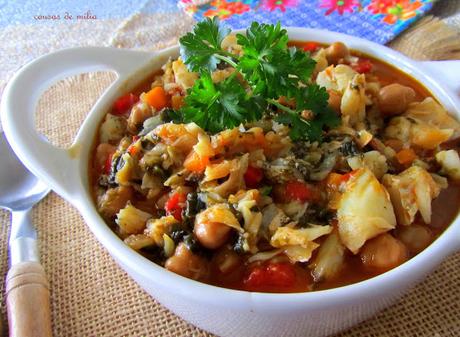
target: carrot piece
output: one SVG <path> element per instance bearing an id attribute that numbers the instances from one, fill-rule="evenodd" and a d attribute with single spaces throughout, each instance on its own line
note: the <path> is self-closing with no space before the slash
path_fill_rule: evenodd
<path id="1" fill-rule="evenodd" d="M 136 143 L 132 143 L 127 149 L 127 151 L 132 157 L 137 155 L 140 151 L 140 144 Z"/>
<path id="2" fill-rule="evenodd" d="M 337 189 L 339 186 L 343 181 L 343 176 L 344 175 L 333 172 L 331 172 L 326 178 L 326 186 L 333 189 Z"/>
<path id="3" fill-rule="evenodd" d="M 414 151 L 410 148 L 406 148 L 408 149 L 403 149 L 396 153 L 395 157 L 400 164 L 407 165 L 411 164 L 417 157 L 417 156 Z"/>
<path id="4" fill-rule="evenodd" d="M 127 148 L 127 152 L 132 156 L 134 156 L 138 154 L 140 152 L 141 148 L 141 143 L 139 142 L 137 142 L 140 137 L 136 135 L 132 137 L 132 141 L 131 145 Z"/>
<path id="5" fill-rule="evenodd" d="M 162 87 L 154 87 L 149 91 L 144 94 L 143 99 L 144 101 L 157 110 L 160 110 L 168 106 L 168 98 L 166 94 L 166 93 Z"/>
<path id="6" fill-rule="evenodd" d="M 204 171 L 209 162 L 209 157 L 202 157 L 198 154 L 192 150 L 186 158 L 183 165 L 188 170 L 192 172 L 198 172 L 200 173 Z"/>

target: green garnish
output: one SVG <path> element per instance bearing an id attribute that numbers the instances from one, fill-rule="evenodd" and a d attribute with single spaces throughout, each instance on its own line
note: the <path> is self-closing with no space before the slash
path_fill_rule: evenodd
<path id="1" fill-rule="evenodd" d="M 308 83 L 314 69 L 316 62 L 312 59 L 304 52 L 287 46 L 288 40 L 287 30 L 281 29 L 280 24 L 274 25 L 260 24 L 253 22 L 251 26 L 247 31 L 245 35 L 237 34 L 237 43 L 242 46 L 244 54 L 239 60 L 237 69 L 241 72 L 252 87 L 255 94 L 261 94 L 268 98 L 278 98 L 282 96 L 292 97 L 297 92 L 299 83 Z"/>
<path id="2" fill-rule="evenodd" d="M 268 196 L 271 192 L 273 187 L 271 186 L 261 186 L 263 187 L 259 188 L 260 193 L 264 196 Z"/>
<path id="3" fill-rule="evenodd" d="M 230 29 L 222 25 L 217 18 L 207 18 L 195 26 L 194 31 L 183 36 L 180 40 L 182 59 L 190 71 L 198 72 L 200 77 L 189 91 L 185 99 L 185 106 L 181 109 L 182 119 L 176 118 L 177 122 L 194 122 L 207 131 L 216 132 L 235 127 L 242 123 L 254 121 L 262 117 L 269 104 L 276 106 L 282 112 L 274 119 L 291 127 L 290 136 L 292 140 L 306 139 L 312 141 L 321 139 L 323 128 L 336 126 L 340 120 L 328 106 L 328 92 L 310 81 L 316 62 L 310 58 L 309 54 L 295 48 L 289 48 L 287 31 L 281 28 L 279 23 L 275 25 L 253 23 L 246 31 L 246 35 L 237 34 L 237 43 L 243 47 L 243 56 L 234 54 L 222 49 L 221 45 L 224 38 L 231 33 Z M 222 61 L 236 69 L 235 73 L 220 83 L 212 83 L 211 74 Z M 275 100 L 282 96 L 296 101 L 296 109 L 291 109 Z M 238 72 L 249 87 L 245 88 L 237 76 Z M 308 118 L 301 117 L 307 112 Z"/>
<path id="4" fill-rule="evenodd" d="M 216 69 L 218 62 L 220 64 L 219 55 L 229 55 L 226 51 L 222 50 L 221 45 L 224 38 L 231 33 L 231 29 L 220 23 L 216 16 L 215 18 L 211 19 L 207 18 L 195 25 L 193 33 L 189 32 L 184 36 L 180 38 L 180 53 L 182 58 L 187 65 L 190 71 L 196 72 L 200 72 L 204 70 L 213 71 Z"/>
<path id="5" fill-rule="evenodd" d="M 262 116 L 260 109 L 254 108 L 256 97 L 248 95 L 234 74 L 219 83 L 213 83 L 211 75 L 208 71 L 204 71 L 189 92 L 185 99 L 185 105 L 182 111 L 184 120 L 194 122 L 210 132 L 218 132 L 226 128 L 232 128 L 238 126 L 242 121 L 260 119 Z"/>
<path id="6" fill-rule="evenodd" d="M 338 126 L 340 121 L 336 114 L 332 109 L 328 107 L 328 94 L 325 88 L 317 85 L 310 85 L 301 90 L 299 90 L 296 97 L 296 111 L 288 108 L 275 101 L 270 102 L 277 106 L 280 110 L 286 112 L 274 118 L 277 122 L 291 126 L 290 134 L 291 140 L 299 139 L 320 140 L 322 135 L 322 131 L 325 126 L 330 128 Z M 297 111 L 308 111 L 315 112 L 311 119 L 302 118 Z"/>

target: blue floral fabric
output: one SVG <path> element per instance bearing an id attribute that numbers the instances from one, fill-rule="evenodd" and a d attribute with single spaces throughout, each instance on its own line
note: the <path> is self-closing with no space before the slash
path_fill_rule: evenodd
<path id="1" fill-rule="evenodd" d="M 180 0 L 178 5 L 199 20 L 204 18 L 217 16 L 233 28 L 244 28 L 249 26 L 252 21 L 275 23 L 279 20 L 283 26 L 292 26 L 325 29 L 365 38 L 383 44 L 391 40 L 432 8 L 434 0 L 215 0 L 210 2 L 195 0 Z"/>

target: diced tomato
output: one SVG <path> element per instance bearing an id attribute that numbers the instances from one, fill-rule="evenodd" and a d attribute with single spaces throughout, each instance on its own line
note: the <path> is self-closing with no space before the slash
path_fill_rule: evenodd
<path id="1" fill-rule="evenodd" d="M 285 188 L 286 192 L 286 197 L 291 200 L 298 200 L 302 202 L 308 201 L 308 200 L 312 199 L 313 195 L 312 191 L 306 183 L 298 181 L 291 181 L 287 183 Z"/>
<path id="2" fill-rule="evenodd" d="M 302 47 L 303 50 L 309 52 L 314 52 L 319 48 L 319 44 L 315 42 L 307 42 L 303 44 Z"/>
<path id="3" fill-rule="evenodd" d="M 359 73 L 369 73 L 372 69 L 372 62 L 368 59 L 360 58 L 356 64 L 352 66 L 353 69 Z"/>
<path id="4" fill-rule="evenodd" d="M 113 156 L 114 153 L 110 153 L 112 154 L 109 154 L 105 162 L 104 166 L 104 170 L 105 174 L 109 175 L 110 174 L 112 162 Z"/>
<path id="5" fill-rule="evenodd" d="M 126 113 L 135 103 L 139 101 L 139 97 L 133 93 L 129 93 L 129 94 L 122 96 L 117 99 L 113 105 L 112 113 L 116 115 L 120 115 Z"/>
<path id="6" fill-rule="evenodd" d="M 165 205 L 165 211 L 166 211 L 168 215 L 173 215 L 176 220 L 181 221 L 182 221 L 182 210 L 183 210 L 185 206 L 186 196 L 184 193 L 176 192 L 174 192 L 166 202 Z"/>
<path id="7" fill-rule="evenodd" d="M 250 289 L 255 290 L 259 287 L 290 287 L 294 285 L 296 281 L 296 273 L 293 265 L 287 262 L 282 263 L 270 263 L 255 267 L 251 271 L 243 281 L 244 285 Z"/>
<path id="8" fill-rule="evenodd" d="M 263 178 L 263 170 L 259 168 L 252 166 L 248 166 L 247 170 L 244 175 L 244 179 L 247 187 L 250 188 L 257 188 L 259 184 Z"/>
<path id="9" fill-rule="evenodd" d="M 296 274 L 293 265 L 287 262 L 285 263 L 276 263 L 268 264 L 267 269 L 268 273 L 270 276 L 271 283 L 275 286 L 283 286 L 287 287 L 293 285 L 296 280 Z"/>
<path id="10" fill-rule="evenodd" d="M 261 266 L 259 267 L 255 267 L 243 281 L 244 285 L 253 288 L 253 287 L 257 287 L 268 284 L 268 275 L 265 269 L 265 267 Z"/>

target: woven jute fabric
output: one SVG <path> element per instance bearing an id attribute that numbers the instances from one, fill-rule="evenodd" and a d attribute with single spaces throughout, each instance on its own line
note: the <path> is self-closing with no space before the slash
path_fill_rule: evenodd
<path id="1" fill-rule="evenodd" d="M 158 303 L 147 294 L 121 269 L 116 264 L 92 234 L 76 210 L 53 192 L 33 209 L 33 220 L 37 229 L 42 262 L 50 281 L 53 328 L 55 336 L 84 337 L 210 336 L 176 316 Z M 337 336 L 343 337 L 460 337 L 460 253 L 450 257 L 423 281 L 411 290 L 396 304 L 372 318 Z M 44 94 L 39 103 L 36 115 L 36 128 L 48 137 L 53 144 L 64 148 L 70 144 L 90 108 L 103 91 L 116 78 L 111 73 L 92 73 L 77 76 L 59 82 Z M 94 44 L 105 45 L 127 48 L 159 49 L 176 43 L 178 37 L 192 26 L 191 18 L 178 14 L 169 14 L 167 22 L 162 14 L 146 15 L 139 14 L 117 23 L 116 33 L 103 31 L 92 37 Z M 417 59 L 435 59 L 460 58 L 456 52 L 460 40 L 454 28 L 447 28 L 438 18 L 428 17 L 392 44 L 395 48 Z M 7 241 L 10 217 L 6 211 L 0 211 L 0 268 L 4 276 L 7 271 Z M 423 38 L 422 29 L 444 35 L 444 43 L 437 43 Z M 1 285 L 3 332 L 6 333 L 6 322 L 3 281 Z M 425 44 L 418 42 L 414 39 L 421 39 Z"/>

